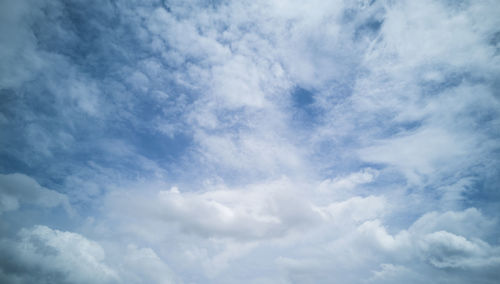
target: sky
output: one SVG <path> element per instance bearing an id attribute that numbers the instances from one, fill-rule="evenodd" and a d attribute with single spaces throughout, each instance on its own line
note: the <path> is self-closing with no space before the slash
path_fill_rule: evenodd
<path id="1" fill-rule="evenodd" d="M 99 283 L 357 283 L 496 283 L 500 277 L 500 8 L 497 0 L 351 0 L 308 1 L 288 0 L 192 0 L 10 0 L 0 1 L 0 283 Z"/>

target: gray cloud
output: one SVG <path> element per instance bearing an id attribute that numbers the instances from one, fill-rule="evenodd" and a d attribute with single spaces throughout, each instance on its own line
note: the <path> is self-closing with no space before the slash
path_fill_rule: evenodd
<path id="1" fill-rule="evenodd" d="M 116 273 L 102 262 L 105 255 L 101 247 L 96 243 L 88 240 L 78 234 L 53 230 L 44 226 L 35 226 L 37 227 L 20 231 L 18 240 L 2 240 L 0 247 L 2 253 L 1 278 L 3 282 L 10 283 L 86 283 L 90 282 L 97 283 L 116 283 L 118 279 Z"/>
<path id="2" fill-rule="evenodd" d="M 7 211 L 17 210 L 23 203 L 42 207 L 43 208 L 50 208 L 62 205 L 68 214 L 73 214 L 73 210 L 66 196 L 55 191 L 42 187 L 33 179 L 25 175 L 16 173 L 17 174 L 0 175 L 0 213 Z"/>

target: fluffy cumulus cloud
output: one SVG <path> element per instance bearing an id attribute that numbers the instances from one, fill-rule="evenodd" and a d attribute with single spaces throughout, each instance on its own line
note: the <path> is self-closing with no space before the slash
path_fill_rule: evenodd
<path id="1" fill-rule="evenodd" d="M 0 282 L 10 283 L 464 283 L 496 283 L 500 277 L 499 195 L 500 175 L 500 7 L 494 0 L 464 1 L 431 0 L 419 1 L 306 1 L 42 1 L 22 0 L 0 2 Z"/>

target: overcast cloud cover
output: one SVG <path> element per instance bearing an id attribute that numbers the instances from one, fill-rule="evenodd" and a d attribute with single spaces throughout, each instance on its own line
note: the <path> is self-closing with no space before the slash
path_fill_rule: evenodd
<path id="1" fill-rule="evenodd" d="M 435 0 L 403 1 L 383 0 L 277 1 L 33 0 L 0 1 L 0 283 L 468 283 L 497 283 L 500 275 L 500 7 L 498 0 Z"/>

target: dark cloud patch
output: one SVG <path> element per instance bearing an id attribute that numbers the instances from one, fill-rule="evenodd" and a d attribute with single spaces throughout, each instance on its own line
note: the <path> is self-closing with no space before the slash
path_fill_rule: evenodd
<path id="1" fill-rule="evenodd" d="M 84 238 L 78 234 L 53 230 L 44 226 L 38 226 L 31 229 L 25 229 L 20 232 L 18 240 L 0 239 L 0 251 L 3 255 L 0 259 L 0 279 L 6 283 L 86 283 L 90 281 L 97 283 L 116 283 L 117 279 L 113 272 L 102 261 L 104 256 L 101 248 L 95 243 Z"/>

